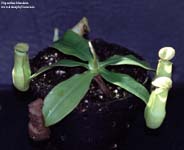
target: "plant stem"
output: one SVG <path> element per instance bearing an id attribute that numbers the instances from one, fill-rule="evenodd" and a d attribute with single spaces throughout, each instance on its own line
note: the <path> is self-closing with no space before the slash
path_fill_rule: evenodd
<path id="1" fill-rule="evenodd" d="M 91 53 L 93 57 L 92 63 L 91 61 L 90 64 L 92 64 L 90 68 L 92 68 L 90 69 L 96 73 L 98 73 L 98 67 L 99 69 L 98 65 L 98 61 L 96 53 L 94 48 L 93 47 L 92 43 L 91 42 L 90 40 L 89 42 L 88 42 Z M 112 97 L 111 92 L 108 88 L 100 75 L 96 75 L 98 76 L 94 76 L 96 77 L 94 78 L 97 83 L 99 87 L 102 91 L 107 97 Z"/>
<path id="2" fill-rule="evenodd" d="M 105 83 L 100 75 L 96 75 L 98 76 L 94 76 L 96 77 L 94 78 L 99 87 L 102 91 L 107 97 L 112 97 L 111 92 L 108 87 L 107 87 Z"/>
<path id="3" fill-rule="evenodd" d="M 93 57 L 93 62 L 91 62 L 92 64 L 91 69 L 97 71 L 98 67 L 98 65 L 97 56 L 95 51 L 92 45 L 91 41 L 88 42 L 91 53 Z"/>

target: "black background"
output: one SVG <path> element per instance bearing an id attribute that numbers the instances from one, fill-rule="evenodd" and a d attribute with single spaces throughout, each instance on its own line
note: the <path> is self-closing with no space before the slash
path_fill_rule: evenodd
<path id="1" fill-rule="evenodd" d="M 26 141 L 23 137 L 26 136 L 25 126 L 21 125 L 21 121 L 26 115 L 21 116 L 27 108 L 22 108 L 20 103 L 14 101 L 14 94 L 11 88 L 11 71 L 13 64 L 13 46 L 18 42 L 27 42 L 30 46 L 30 56 L 33 57 L 37 52 L 51 44 L 53 36 L 53 31 L 54 27 L 59 27 L 61 35 L 67 29 L 75 25 L 84 15 L 88 18 L 91 29 L 90 38 L 102 38 L 108 41 L 120 44 L 133 50 L 143 56 L 155 68 L 158 59 L 157 54 L 158 50 L 164 46 L 173 46 L 176 50 L 176 55 L 173 60 L 174 64 L 173 81 L 174 86 L 171 92 L 168 100 L 167 117 L 162 127 L 155 132 L 145 129 L 142 114 L 138 117 L 136 127 L 133 127 L 128 137 L 126 146 L 128 150 L 145 149 L 151 149 L 184 150 L 184 140 L 182 136 L 184 132 L 183 109 L 183 90 L 184 78 L 183 80 L 184 73 L 183 69 L 184 61 L 184 56 L 183 52 L 184 48 L 184 1 L 180 0 L 151 0 L 153 1 L 143 0 L 140 1 L 136 0 L 105 0 L 107 1 L 97 0 L 90 1 L 84 0 L 30 0 L 30 4 L 35 6 L 35 9 L 24 9 L 20 10 L 12 9 L 0 9 L 0 95 L 0 104 L 1 108 L 0 113 L 0 149 L 5 150 L 24 149 L 28 149 Z M 15 116 L 11 117 L 13 113 Z"/>

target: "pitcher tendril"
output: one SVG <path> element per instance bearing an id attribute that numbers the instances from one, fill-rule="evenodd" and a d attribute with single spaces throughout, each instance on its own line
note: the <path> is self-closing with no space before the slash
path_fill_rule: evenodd
<path id="1" fill-rule="evenodd" d="M 168 94 L 169 91 L 172 86 L 172 81 L 171 77 L 172 73 L 172 62 L 169 61 L 174 57 L 175 53 L 175 51 L 173 48 L 169 47 L 166 47 L 159 50 L 159 54 L 160 59 L 158 63 L 155 78 L 152 82 L 152 84 L 155 88 L 151 93 L 150 97 L 145 109 L 144 115 L 147 127 L 152 128 L 150 129 L 155 129 L 159 127 L 160 127 L 163 122 L 166 115 L 166 105 Z"/>

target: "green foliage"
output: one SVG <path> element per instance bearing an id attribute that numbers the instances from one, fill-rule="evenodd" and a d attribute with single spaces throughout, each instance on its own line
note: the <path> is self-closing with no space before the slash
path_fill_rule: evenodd
<path id="1" fill-rule="evenodd" d="M 88 64 L 83 63 L 70 60 L 66 60 L 61 63 L 54 64 L 46 69 L 52 69 L 52 67 L 60 65 L 61 66 L 66 66 L 70 67 L 81 66 L 86 68 L 89 72 L 79 75 L 75 75 L 67 80 L 60 83 L 50 91 L 50 93 L 46 96 L 45 101 L 43 108 L 43 112 L 46 126 L 52 125 L 61 120 L 74 109 L 85 95 L 89 88 L 90 83 L 92 79 L 95 75 L 100 75 L 106 80 L 111 83 L 121 87 L 138 97 L 146 103 L 149 97 L 149 93 L 145 87 L 139 83 L 134 79 L 128 75 L 124 74 L 110 72 L 103 67 L 110 65 L 133 65 L 141 67 L 145 69 L 151 70 L 148 64 L 144 61 L 138 59 L 131 55 L 123 56 L 116 55 L 111 57 L 103 62 L 98 62 L 96 54 L 91 44 L 88 45 L 88 41 L 84 39 L 80 36 L 74 33 L 73 31 L 69 30 L 63 36 L 60 40 L 55 43 L 53 47 L 57 49 L 65 54 L 74 56 L 84 61 L 88 61 Z"/>
<path id="2" fill-rule="evenodd" d="M 45 121 L 45 125 L 48 126 L 49 126 L 56 123 L 62 119 L 67 115 L 78 105 L 81 100 L 85 95 L 88 90 L 92 79 L 94 75 L 89 71 L 88 71 L 81 74 L 75 75 L 68 79 L 60 83 L 52 89 L 45 99 L 44 102 L 43 113 Z"/>
<path id="3" fill-rule="evenodd" d="M 92 79 L 97 75 L 99 75 L 106 80 L 111 83 L 120 87 L 137 96 L 146 103 L 149 97 L 149 93 L 146 88 L 131 77 L 129 75 L 125 74 L 111 72 L 105 69 L 108 65 L 132 65 L 144 68 L 145 69 L 152 70 L 146 62 L 138 59 L 131 55 L 123 56 L 115 55 L 102 62 L 99 62 L 98 58 L 90 42 L 89 42 L 81 36 L 77 34 L 71 30 L 66 31 L 63 36 L 63 37 L 54 43 L 52 46 L 64 54 L 74 56 L 82 60 L 83 62 L 66 59 L 61 60 L 55 64 L 48 66 L 43 67 L 29 78 L 32 79 L 36 77 L 46 71 L 53 68 L 58 66 L 73 67 L 79 66 L 83 67 L 87 69 L 85 73 L 75 75 L 64 81 L 55 86 L 49 93 L 46 97 L 44 101 L 43 110 L 42 108 L 46 127 L 54 124 L 61 120 L 71 112 L 79 103 L 85 95 L 89 88 Z"/>
<path id="4" fill-rule="evenodd" d="M 117 73 L 111 72 L 107 70 L 104 69 L 104 70 L 100 72 L 100 73 L 104 79 L 111 83 L 120 87 L 126 90 L 136 96 L 143 100 L 146 104 L 149 98 L 149 93 L 145 87 L 141 84 L 139 83 L 134 79 L 128 75 L 126 74 Z"/>
<path id="5" fill-rule="evenodd" d="M 67 59 L 63 59 L 61 60 L 56 63 L 49 66 L 45 66 L 39 69 L 36 73 L 32 74 L 30 78 L 31 78 L 31 79 L 36 77 L 44 72 L 49 70 L 55 67 L 59 67 L 63 66 L 68 67 L 76 67 L 80 66 L 85 68 L 88 69 L 88 65 L 82 62 L 80 62 L 72 60 Z"/>
<path id="6" fill-rule="evenodd" d="M 71 30 L 67 30 L 69 31 L 66 31 L 61 39 L 57 41 L 53 44 L 53 47 L 57 49 L 63 53 L 69 55 L 75 56 L 84 61 L 88 61 L 92 60 L 92 56 L 89 50 L 88 41 Z"/>
<path id="7" fill-rule="evenodd" d="M 110 65 L 135 65 L 143 68 L 149 70 L 153 70 L 148 63 L 142 60 L 137 59 L 135 56 L 131 55 L 122 56 L 118 55 L 113 55 L 113 56 L 104 61 L 100 63 L 100 66 L 103 67 Z"/>

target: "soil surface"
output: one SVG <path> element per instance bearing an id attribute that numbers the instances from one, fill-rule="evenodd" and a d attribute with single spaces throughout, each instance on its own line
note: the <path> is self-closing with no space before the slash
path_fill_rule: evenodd
<path id="1" fill-rule="evenodd" d="M 37 143 L 32 141 L 33 146 L 37 147 L 41 147 L 43 149 L 55 150 L 59 149 L 68 150 L 68 149 L 72 150 L 76 149 L 83 150 L 112 150 L 110 149 L 119 150 L 118 143 L 123 141 L 127 133 L 127 129 L 131 127 L 131 122 L 133 121 L 137 111 L 142 110 L 143 106 L 144 106 L 143 102 L 126 91 L 116 86 L 106 82 L 102 79 L 110 94 L 105 93 L 99 85 L 96 79 L 94 79 L 91 84 L 90 88 L 86 95 L 78 106 L 70 115 L 65 118 L 59 123 L 51 127 L 52 132 L 51 139 L 47 141 Z M 35 78 L 31 83 L 31 90 L 34 95 L 33 97 L 39 97 L 44 98 L 53 87 L 60 82 L 67 79 L 75 74 L 84 72 L 86 69 L 79 67 L 68 68 L 70 67 L 57 67 L 44 73 Z M 31 60 L 31 66 L 32 72 L 35 72 L 41 67 L 53 64 L 59 60 L 64 58 L 78 60 L 77 58 L 70 56 L 65 55 L 53 48 L 49 47 L 38 53 L 38 55 Z M 108 43 L 104 41 L 99 39 L 92 40 L 92 42 L 97 54 L 100 61 L 104 60 L 111 56 L 115 54 L 122 55 L 132 54 L 138 58 L 142 59 L 141 57 L 129 50 L 125 48 L 115 44 Z M 147 81 L 148 77 L 147 73 L 143 68 L 132 66 L 125 65 L 121 66 L 106 67 L 109 70 L 115 72 L 124 73 L 128 74 L 134 78 L 139 82 L 149 86 Z"/>

